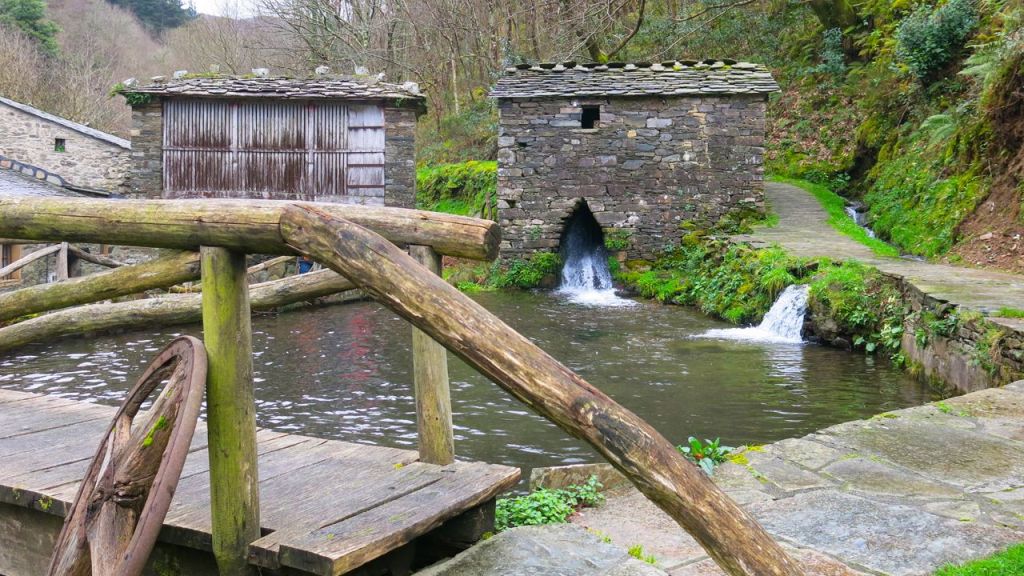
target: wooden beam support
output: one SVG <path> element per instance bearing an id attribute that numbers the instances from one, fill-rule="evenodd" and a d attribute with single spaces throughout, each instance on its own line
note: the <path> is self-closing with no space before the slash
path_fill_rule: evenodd
<path id="1" fill-rule="evenodd" d="M 262 200 L 127 200 L 13 197 L 0 199 L 0 236 L 30 239 L 34 241 L 64 241 L 195 250 L 201 245 L 223 247 L 243 252 L 281 255 L 296 253 L 281 238 L 279 224 L 283 210 L 295 202 Z M 491 260 L 497 256 L 500 240 L 500 229 L 494 221 L 409 209 L 303 202 L 375 231 L 397 244 L 429 245 L 441 254 L 480 260 Z"/>
<path id="2" fill-rule="evenodd" d="M 128 266 L 54 283 L 36 285 L 0 294 L 0 322 L 32 314 L 85 304 L 170 286 L 200 278 L 199 254 L 194 252 L 181 252 L 155 259 L 136 265 Z"/>
<path id="3" fill-rule="evenodd" d="M 434 464 L 447 465 L 454 461 L 454 446 L 450 391 L 447 361 L 447 353 L 445 348 L 419 329 L 413 326 L 412 343 L 414 374 L 414 392 L 416 404 L 419 452 L 421 461 Z M 436 275 L 441 275 L 441 256 L 428 246 L 410 246 L 410 254 L 414 259 Z"/>
<path id="4" fill-rule="evenodd" d="M 69 269 L 70 265 L 69 260 L 69 246 L 68 242 L 61 242 L 56 264 L 56 281 L 63 281 L 69 279 Z"/>
<path id="5" fill-rule="evenodd" d="M 701 544 L 722 569 L 733 576 L 801 576 L 803 571 L 748 512 L 738 506 L 698 468 L 687 460 L 653 427 L 597 389 L 471 299 L 428 270 L 379 235 L 314 207 L 295 206 L 287 208 L 281 222 L 282 234 L 290 245 L 351 279 L 373 297 L 441 343 L 515 397 L 572 435 L 589 443 Z"/>
<path id="6" fill-rule="evenodd" d="M 258 477 L 249 292 L 246 277 L 245 254 L 216 247 L 201 247 L 203 331 L 208 358 L 207 393 L 208 432 L 213 550 L 221 576 L 238 576 L 254 574 L 247 561 L 249 544 L 260 538 Z"/>
<path id="7" fill-rule="evenodd" d="M 115 303 L 86 305 L 57 311 L 8 326 L 0 328 L 0 353 L 34 342 L 49 341 L 58 338 L 118 329 L 189 324 L 201 321 L 201 293 L 191 293 Z M 353 284 L 333 271 L 324 270 L 250 286 L 251 310 L 270 311 L 286 305 L 310 300 L 356 288 Z"/>
<path id="8" fill-rule="evenodd" d="M 128 265 L 126 263 L 114 260 L 101 254 L 95 254 L 74 245 L 70 245 L 69 249 L 73 255 L 83 260 L 102 266 L 109 268 L 115 268 Z"/>

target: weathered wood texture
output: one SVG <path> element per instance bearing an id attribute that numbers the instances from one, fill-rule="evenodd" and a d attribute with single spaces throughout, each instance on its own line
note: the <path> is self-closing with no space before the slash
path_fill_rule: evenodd
<path id="1" fill-rule="evenodd" d="M 450 464 L 454 459 L 454 446 L 450 391 L 446 349 L 417 328 L 412 327 L 412 346 L 419 449 L 422 461 L 442 465 Z M 440 275 L 442 266 L 440 255 L 427 246 L 410 246 L 410 255 L 434 274 Z"/>
<path id="2" fill-rule="evenodd" d="M 647 423 L 601 392 L 472 300 L 435 275 L 379 235 L 313 207 L 287 207 L 281 222 L 282 234 L 292 246 L 351 279 L 366 292 L 441 343 L 521 401 L 574 436 L 586 440 L 654 502 L 689 532 L 727 573 L 735 575 L 760 576 L 797 576 L 804 572 L 749 514 L 737 505 L 694 465 L 684 459 L 671 443 Z"/>
<path id="3" fill-rule="evenodd" d="M 210 484 L 213 548 L 220 573 L 225 576 L 241 576 L 254 573 L 247 564 L 248 545 L 260 537 L 258 472 L 257 461 L 254 387 L 253 377 L 251 317 L 245 254 L 217 247 L 201 247 L 202 280 L 202 306 L 204 337 L 208 355 L 207 402 L 211 486 Z"/>
<path id="4" fill-rule="evenodd" d="M 60 251 L 62 246 L 58 244 L 39 249 L 29 254 L 24 256 L 19 259 L 0 269 L 0 278 L 6 277 L 27 265 L 39 259 Z"/>
<path id="5" fill-rule="evenodd" d="M 56 271 L 56 280 L 61 281 L 66 280 L 70 277 L 69 246 L 68 242 L 61 242 L 59 250 L 57 254 Z"/>
<path id="6" fill-rule="evenodd" d="M 202 342 L 187 336 L 176 339 L 160 352 L 132 388 L 111 422 L 80 485 L 55 546 L 48 572 L 51 576 L 140 576 L 155 544 L 183 468 L 198 420 L 206 378 L 206 357 Z M 169 381 L 158 395 L 142 426 L 132 426 L 141 407 L 165 378 Z"/>
<path id="7" fill-rule="evenodd" d="M 491 501 L 496 495 L 516 484 L 519 469 L 480 463 L 458 462 L 444 467 L 419 462 L 417 451 L 349 443 L 260 430 L 257 435 L 263 537 L 249 545 L 250 564 L 284 571 L 307 567 L 297 574 L 334 575 L 388 553 L 469 510 Z M 0 389 L 0 502 L 43 515 L 65 515 L 90 462 L 82 456 L 94 449 L 105 432 L 115 409 L 110 407 Z M 160 536 L 161 542 L 206 552 L 211 550 L 207 425 L 200 421 Z M 0 573 L 13 574 L 12 565 L 27 555 L 0 548 Z"/>
<path id="8" fill-rule="evenodd" d="M 69 249 L 71 253 L 78 258 L 98 265 L 110 268 L 115 268 L 128 265 L 127 264 L 110 258 L 101 254 L 96 254 L 83 249 L 74 245 L 70 245 Z"/>
<path id="9" fill-rule="evenodd" d="M 247 269 L 247 274 L 251 275 L 286 263 L 296 261 L 294 256 L 287 255 L 274 258 L 252 266 Z"/>
<path id="10" fill-rule="evenodd" d="M 291 202 L 251 200 L 126 200 L 60 199 L 14 197 L 0 199 L 0 235 L 42 241 L 69 241 L 195 250 L 201 245 L 218 246 L 250 253 L 275 254 L 292 254 L 296 252 L 281 239 L 279 225 L 282 212 Z M 407 209 L 334 204 L 315 204 L 321 209 L 371 229 L 398 244 L 429 245 L 443 255 L 486 260 L 496 257 L 500 241 L 500 229 L 496 223 L 480 219 Z"/>
<path id="11" fill-rule="evenodd" d="M 170 286 L 199 278 L 200 274 L 199 255 L 194 252 L 183 252 L 166 256 L 136 265 L 122 267 L 98 273 L 53 283 L 36 285 L 0 294 L 0 322 L 31 314 L 85 304 Z"/>
<path id="12" fill-rule="evenodd" d="M 385 140 L 383 111 L 380 104 L 335 102 L 265 101 L 246 99 L 235 101 L 205 98 L 172 98 L 164 101 L 163 168 L 164 197 L 214 196 L 218 197 L 292 199 L 351 202 L 382 205 L 384 200 L 384 170 Z"/>
<path id="13" fill-rule="evenodd" d="M 195 323 L 202 319 L 200 292 L 164 296 L 127 302 L 88 305 L 57 311 L 8 326 L 0 328 L 0 353 L 35 342 L 41 342 L 63 337 L 141 326 L 165 326 Z M 252 285 L 250 289 L 250 307 L 257 311 L 269 311 L 291 304 L 310 300 L 353 289 L 355 285 L 330 269 Z"/>

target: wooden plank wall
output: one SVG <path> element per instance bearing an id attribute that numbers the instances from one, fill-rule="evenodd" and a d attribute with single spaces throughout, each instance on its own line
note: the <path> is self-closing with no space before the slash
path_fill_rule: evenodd
<path id="1" fill-rule="evenodd" d="M 384 205 L 384 117 L 381 105 L 326 102 L 267 100 L 187 99 L 166 100 L 164 107 L 163 177 L 165 197 L 215 197 L 308 200 Z"/>

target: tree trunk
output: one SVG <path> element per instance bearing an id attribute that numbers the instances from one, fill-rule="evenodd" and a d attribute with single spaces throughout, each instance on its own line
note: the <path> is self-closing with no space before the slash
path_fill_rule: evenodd
<path id="1" fill-rule="evenodd" d="M 0 328 L 0 353 L 34 342 L 48 341 L 57 338 L 118 329 L 189 324 L 201 321 L 201 293 L 194 293 L 108 304 L 95 304 L 61 310 L 5 327 Z M 251 306 L 253 310 L 262 311 L 272 310 L 290 304 L 313 299 L 356 288 L 351 282 L 328 269 L 255 285 L 250 288 Z"/>
<path id="2" fill-rule="evenodd" d="M 163 288 L 199 278 L 199 255 L 193 252 L 184 252 L 155 259 L 138 265 L 121 267 L 99 273 L 48 284 L 42 284 L 0 294 L 0 322 L 27 315 L 139 293 L 152 289 Z"/>
<path id="3" fill-rule="evenodd" d="M 313 207 L 294 206 L 285 209 L 280 226 L 284 239 L 294 247 L 351 279 L 378 300 L 452 351 L 515 397 L 574 436 L 586 440 L 652 500 L 686 529 L 727 573 L 734 575 L 759 576 L 798 576 L 804 572 L 746 511 L 739 507 L 702 472 L 647 423 L 612 400 L 471 299 L 462 294 L 379 235 Z"/>
<path id="4" fill-rule="evenodd" d="M 281 255 L 296 253 L 281 240 L 279 223 L 282 212 L 292 202 L 252 200 L 109 200 L 13 197 L 0 199 L 0 237 L 79 242 L 196 250 L 202 245 L 218 246 L 248 253 Z M 481 219 L 408 209 L 335 204 L 310 204 L 375 231 L 397 244 L 429 245 L 441 254 L 480 260 L 490 260 L 496 257 L 500 241 L 500 229 L 496 223 Z"/>

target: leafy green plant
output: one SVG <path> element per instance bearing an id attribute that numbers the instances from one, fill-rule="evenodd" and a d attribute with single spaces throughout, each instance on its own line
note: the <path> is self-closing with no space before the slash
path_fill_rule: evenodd
<path id="1" fill-rule="evenodd" d="M 499 531 L 518 526 L 564 523 L 579 508 L 597 506 L 604 502 L 604 496 L 599 492 L 603 487 L 595 476 L 591 476 L 583 485 L 570 485 L 561 489 L 538 489 L 526 495 L 509 498 L 499 498 L 496 503 L 495 529 Z"/>
<path id="2" fill-rule="evenodd" d="M 922 4 L 901 22 L 896 32 L 896 55 L 920 81 L 926 82 L 930 80 L 950 62 L 962 49 L 966 40 L 978 23 L 978 13 L 975 0 L 950 0 L 935 8 L 928 4 Z"/>
<path id="3" fill-rule="evenodd" d="M 726 462 L 728 455 L 735 449 L 732 447 L 720 445 L 720 439 L 711 440 L 705 439 L 704 444 L 698 439 L 692 436 L 688 438 L 687 445 L 681 445 L 677 446 L 677 450 L 685 457 L 696 464 L 708 475 L 712 475 L 714 470 L 717 465 Z"/>
<path id="4" fill-rule="evenodd" d="M 575 510 L 557 492 L 549 490 L 539 489 L 525 496 L 497 499 L 496 510 L 495 529 L 499 531 L 518 526 L 564 523 Z"/>
<path id="5" fill-rule="evenodd" d="M 842 30 L 838 28 L 831 28 L 823 32 L 822 43 L 822 47 L 820 57 L 821 62 L 808 70 L 813 74 L 821 74 L 832 77 L 842 77 L 846 72 L 847 68 L 844 57 L 843 46 L 843 37 Z"/>
<path id="6" fill-rule="evenodd" d="M 651 565 L 655 565 L 657 561 L 653 555 L 645 553 L 644 548 L 641 544 L 635 544 L 630 546 L 627 551 L 630 556 Z"/>
<path id="7" fill-rule="evenodd" d="M 561 259 L 558 254 L 550 252 L 541 252 L 527 258 L 512 260 L 505 269 L 496 276 L 490 279 L 490 284 L 497 288 L 509 288 L 530 289 L 538 286 L 546 276 L 557 274 L 561 266 Z"/>
<path id="8" fill-rule="evenodd" d="M 632 235 L 632 231 L 621 228 L 611 228 L 605 230 L 604 239 L 605 248 L 610 251 L 616 252 L 628 249 L 630 245 L 630 240 Z"/>
<path id="9" fill-rule="evenodd" d="M 124 96 L 126 103 L 130 106 L 140 106 L 148 104 L 154 101 L 153 94 L 134 92 L 124 84 L 119 82 L 112 87 L 109 93 L 110 98 L 119 95 Z"/>

